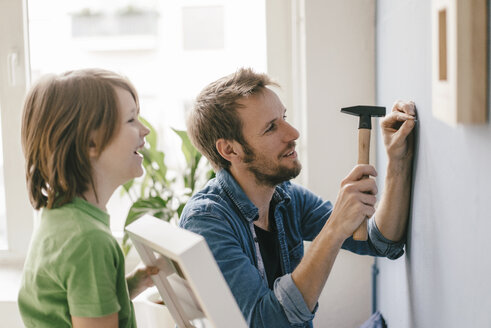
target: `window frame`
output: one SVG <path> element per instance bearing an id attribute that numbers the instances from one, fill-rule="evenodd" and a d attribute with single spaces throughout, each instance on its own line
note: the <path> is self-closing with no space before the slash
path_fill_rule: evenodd
<path id="1" fill-rule="evenodd" d="M 29 202 L 25 187 L 24 158 L 22 152 L 20 131 L 21 125 L 22 105 L 29 81 L 29 64 L 27 40 L 27 19 L 26 0 L 19 1 L 0 1 L 0 29 L 2 36 L 0 47 L 0 110 L 2 129 L 2 141 L 4 165 L 4 175 L 7 239 L 7 250 L 0 250 L 0 263 L 22 263 L 26 255 L 34 223 L 34 212 Z M 16 55 L 16 60 L 11 56 Z"/>

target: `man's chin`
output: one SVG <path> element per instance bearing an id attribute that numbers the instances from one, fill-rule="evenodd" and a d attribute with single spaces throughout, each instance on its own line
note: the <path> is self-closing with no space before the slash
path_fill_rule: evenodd
<path id="1" fill-rule="evenodd" d="M 296 166 L 298 170 L 297 176 L 301 171 L 302 169 L 302 165 L 298 159 L 295 161 Z"/>
<path id="2" fill-rule="evenodd" d="M 292 173 L 291 176 L 288 180 L 290 180 L 295 178 L 300 174 L 302 167 L 302 166 L 298 161 L 298 165 L 290 172 Z"/>
<path id="3" fill-rule="evenodd" d="M 300 163 L 297 158 L 293 163 L 290 163 L 293 165 L 285 166 L 280 166 L 278 170 L 278 174 L 280 175 L 291 176 L 288 180 L 292 179 L 296 177 L 300 174 L 302 167 L 301 163 Z"/>
<path id="4" fill-rule="evenodd" d="M 301 165 L 295 166 L 297 167 L 287 169 L 283 168 L 276 173 L 278 174 L 273 175 L 260 177 L 256 176 L 256 178 L 261 178 L 257 180 L 260 180 L 264 183 L 271 186 L 275 186 L 281 184 L 281 183 L 289 181 L 295 178 L 300 174 L 301 170 Z"/>
<path id="5" fill-rule="evenodd" d="M 281 165 L 274 168 L 265 166 L 253 165 L 248 166 L 248 170 L 254 174 L 257 183 L 261 185 L 265 185 L 273 187 L 277 185 L 295 178 L 301 173 L 302 166 L 298 160 L 293 161 L 290 165 Z"/>

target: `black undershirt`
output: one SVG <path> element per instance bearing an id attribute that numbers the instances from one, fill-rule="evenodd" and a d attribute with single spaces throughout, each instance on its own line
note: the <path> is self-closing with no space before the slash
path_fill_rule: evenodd
<path id="1" fill-rule="evenodd" d="M 261 255 L 263 260 L 269 288 L 273 289 L 275 279 L 282 275 L 281 267 L 280 262 L 279 245 L 276 231 L 275 227 L 269 229 L 272 231 L 267 231 L 260 228 L 254 225 L 255 232 L 257 237 Z"/>

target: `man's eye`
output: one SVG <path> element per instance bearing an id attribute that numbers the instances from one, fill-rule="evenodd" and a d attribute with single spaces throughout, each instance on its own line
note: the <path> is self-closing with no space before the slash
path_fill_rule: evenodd
<path id="1" fill-rule="evenodd" d="M 266 130 L 265 132 L 269 132 L 274 130 L 276 127 L 276 125 L 275 124 L 271 124 Z"/>
<path id="2" fill-rule="evenodd" d="M 128 120 L 128 123 L 131 123 L 135 121 L 135 120 L 136 119 L 132 118 Z"/>
<path id="3" fill-rule="evenodd" d="M 287 117 L 286 113 L 284 116 L 283 114 L 283 118 L 285 121 Z"/>

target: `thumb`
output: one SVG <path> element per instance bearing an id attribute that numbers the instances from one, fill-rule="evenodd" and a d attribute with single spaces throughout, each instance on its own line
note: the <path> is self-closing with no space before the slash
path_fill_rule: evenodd
<path id="1" fill-rule="evenodd" d="M 146 273 L 149 275 L 153 275 L 158 274 L 159 270 L 159 268 L 157 267 L 147 267 L 146 269 Z"/>

